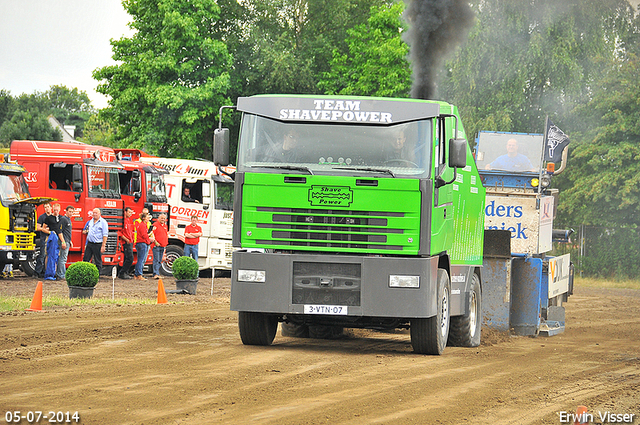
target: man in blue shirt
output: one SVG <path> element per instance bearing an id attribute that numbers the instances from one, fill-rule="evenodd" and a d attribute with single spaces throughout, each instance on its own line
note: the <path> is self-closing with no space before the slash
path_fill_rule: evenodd
<path id="1" fill-rule="evenodd" d="M 497 158 L 492 162 L 486 166 L 486 169 L 492 170 L 490 169 L 509 171 L 523 172 L 532 171 L 536 171 L 530 160 L 524 155 L 518 153 L 518 143 L 516 139 L 509 139 L 507 143 L 507 154 L 501 156 Z"/>
<path id="2" fill-rule="evenodd" d="M 108 235 L 108 224 L 105 219 L 101 217 L 101 212 L 99 208 L 95 208 L 92 213 L 93 217 L 84 226 L 83 234 L 87 235 L 85 251 L 83 257 L 83 261 L 88 262 L 93 258 L 99 272 L 102 270 L 102 259 L 101 255 L 105 252 Z"/>

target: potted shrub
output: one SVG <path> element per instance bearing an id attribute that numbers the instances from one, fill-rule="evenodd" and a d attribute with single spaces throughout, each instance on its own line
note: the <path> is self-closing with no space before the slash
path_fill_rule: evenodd
<path id="1" fill-rule="evenodd" d="M 197 261 L 191 257 L 183 256 L 175 260 L 172 265 L 173 275 L 176 280 L 176 288 L 192 295 L 196 295 L 196 292 L 199 274 L 199 266 Z"/>
<path id="2" fill-rule="evenodd" d="M 67 269 L 65 277 L 69 290 L 69 298 L 91 298 L 95 287 L 99 280 L 99 271 L 95 264 L 81 261 L 70 265 Z"/>

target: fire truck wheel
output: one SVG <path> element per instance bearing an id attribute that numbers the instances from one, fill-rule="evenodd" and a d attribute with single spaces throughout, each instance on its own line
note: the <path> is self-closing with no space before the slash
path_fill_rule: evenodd
<path id="1" fill-rule="evenodd" d="M 284 337 L 307 338 L 309 337 L 309 326 L 305 325 L 298 325 L 300 324 L 281 322 L 281 335 Z"/>
<path id="2" fill-rule="evenodd" d="M 467 301 L 465 304 L 468 308 L 464 315 L 451 317 L 450 332 L 448 342 L 448 346 L 472 347 L 476 347 L 480 345 L 482 316 L 482 301 L 480 279 L 477 273 L 473 273 L 470 291 L 467 294 Z"/>
<path id="3" fill-rule="evenodd" d="M 419 354 L 441 355 L 446 345 L 449 332 L 450 320 L 450 283 L 449 276 L 446 270 L 442 269 L 438 269 L 437 276 L 437 310 L 435 316 L 428 318 L 411 319 L 410 328 L 411 341 L 414 351 Z"/>
<path id="4" fill-rule="evenodd" d="M 21 269 L 30 277 L 35 275 L 35 269 L 36 259 L 40 252 L 39 239 L 36 243 L 34 252 L 24 261 L 20 262 Z"/>
<path id="5" fill-rule="evenodd" d="M 278 320 L 277 316 L 255 312 L 246 312 L 240 311 L 238 318 L 238 323 L 241 339 L 244 345 L 259 345 L 264 346 L 271 345 L 275 337 L 278 326 Z"/>
<path id="6" fill-rule="evenodd" d="M 164 276 L 173 276 L 172 266 L 173 262 L 178 258 L 184 255 L 184 250 L 180 246 L 172 245 L 168 245 L 165 250 L 165 261 L 161 265 L 160 269 L 160 273 Z"/>

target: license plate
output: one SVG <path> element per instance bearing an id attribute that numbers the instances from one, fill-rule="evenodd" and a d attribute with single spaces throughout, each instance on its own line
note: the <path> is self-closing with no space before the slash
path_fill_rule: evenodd
<path id="1" fill-rule="evenodd" d="M 304 314 L 314 314 L 335 315 L 347 315 L 347 306 L 320 305 L 304 305 Z"/>

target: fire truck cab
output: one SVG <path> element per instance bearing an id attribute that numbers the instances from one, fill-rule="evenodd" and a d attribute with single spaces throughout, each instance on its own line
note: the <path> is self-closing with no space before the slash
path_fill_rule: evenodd
<path id="1" fill-rule="evenodd" d="M 118 232 L 123 227 L 123 201 L 120 194 L 120 174 L 125 168 L 117 162 L 115 152 L 110 148 L 90 145 L 78 142 L 63 142 L 16 140 L 11 143 L 10 151 L 11 159 L 26 168 L 25 177 L 32 196 L 56 198 L 63 212 L 68 205 L 74 205 L 75 211 L 71 218 L 72 226 L 72 243 L 68 257 L 68 264 L 82 260 L 87 237 L 81 233 L 84 225 L 92 216 L 92 210 L 97 207 L 101 209 L 101 216 L 109 223 L 109 232 L 106 249 L 102 259 L 104 268 L 108 269 L 122 262 L 123 256 L 118 247 Z M 21 264 L 27 274 L 33 275 L 35 271 L 34 258 Z M 43 207 L 38 207 L 37 216 L 43 212 Z"/>

